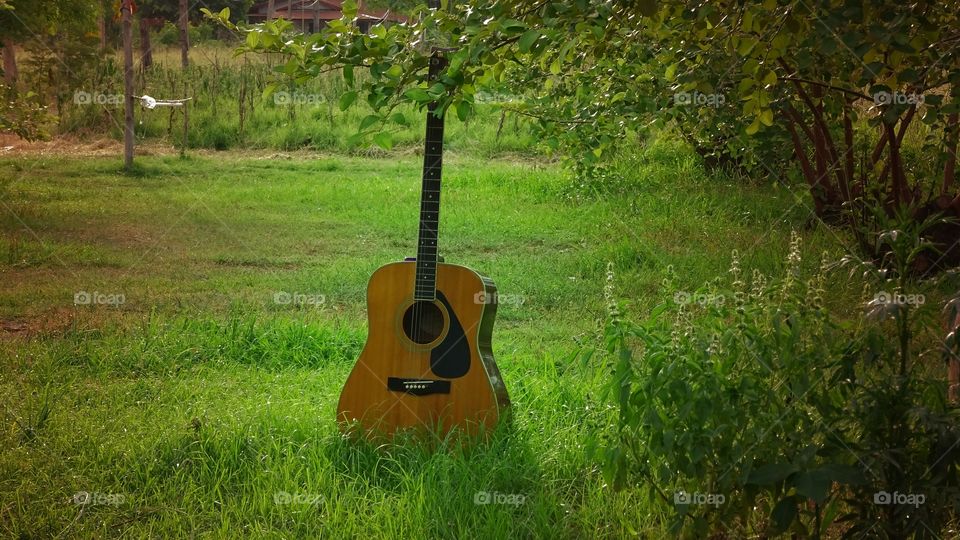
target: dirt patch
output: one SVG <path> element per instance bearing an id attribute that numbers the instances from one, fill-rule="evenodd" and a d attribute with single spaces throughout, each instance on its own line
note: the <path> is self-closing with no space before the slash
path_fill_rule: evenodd
<path id="1" fill-rule="evenodd" d="M 0 157 L 19 156 L 84 157 L 99 157 L 122 156 L 123 150 L 122 141 L 105 138 L 87 138 L 71 136 L 64 136 L 56 137 L 46 141 L 25 141 L 11 134 L 0 134 Z M 157 155 L 176 154 L 177 150 L 167 144 L 145 143 L 137 146 L 136 152 L 140 155 Z"/>
<path id="2" fill-rule="evenodd" d="M 46 141 L 25 141 L 12 134 L 0 132 L 0 158 L 16 156 L 85 157 L 115 157 L 120 160 L 123 154 L 123 141 L 100 136 L 84 137 L 74 135 L 61 135 Z M 422 155 L 422 147 L 418 144 L 395 147 L 389 151 L 373 146 L 345 153 L 320 152 L 308 149 L 281 151 L 274 149 L 249 149 L 243 148 L 227 150 L 199 149 L 188 149 L 188 156 L 232 156 L 263 160 L 312 160 L 345 157 L 377 158 L 386 160 L 418 157 Z M 525 166 L 544 167 L 555 165 L 559 160 L 549 157 L 505 152 L 495 157 L 496 161 Z M 168 142 L 156 140 L 136 144 L 135 156 L 170 156 L 179 154 L 179 150 Z M 455 161 L 459 154 L 453 153 L 448 157 Z"/>
<path id="3" fill-rule="evenodd" d="M 21 317 L 0 319 L 0 340 L 15 340 L 20 339 L 27 340 L 40 335 L 61 334 L 74 324 L 75 310 L 64 308 L 59 308 L 34 317 Z"/>
<path id="4" fill-rule="evenodd" d="M 81 137 L 73 135 L 58 136 L 46 141 L 25 141 L 12 134 L 0 133 L 0 157 L 25 156 L 74 157 L 116 157 L 119 161 L 123 154 L 123 141 L 100 137 Z M 252 150 L 244 149 L 221 151 L 206 149 L 189 149 L 188 155 L 212 156 L 235 155 L 247 158 L 284 160 L 295 159 L 315 159 L 332 156 L 308 150 L 302 150 L 279 152 L 273 149 L 264 149 Z M 179 150 L 169 143 L 162 141 L 139 142 L 135 149 L 135 156 L 174 156 L 179 154 Z"/>

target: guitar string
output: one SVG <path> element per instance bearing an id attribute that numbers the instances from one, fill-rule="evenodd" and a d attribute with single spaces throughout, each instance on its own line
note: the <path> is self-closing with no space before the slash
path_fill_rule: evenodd
<path id="1" fill-rule="evenodd" d="M 417 265 L 421 271 L 414 289 L 422 289 L 425 285 L 428 289 L 433 289 L 435 298 L 436 292 L 436 282 L 438 251 L 437 241 L 433 240 L 433 249 L 432 258 L 426 256 L 431 247 L 429 244 L 432 239 L 438 238 L 439 204 L 439 197 L 442 168 L 442 147 L 443 125 L 430 125 L 436 124 L 436 120 L 429 117 L 434 114 L 435 107 L 428 111 L 426 130 L 425 153 L 425 166 L 422 199 L 421 218 L 421 240 L 422 244 L 420 249 L 421 263 Z M 427 194 L 431 187 L 436 187 L 437 198 L 432 207 Z M 420 311 L 418 321 L 418 331 L 422 331 L 423 307 Z M 432 209 L 435 219 L 432 230 L 429 221 L 429 216 Z M 433 267 L 432 284 L 428 273 L 431 266 Z M 431 181 L 438 185 L 433 186 Z"/>
<path id="2" fill-rule="evenodd" d="M 433 111 L 428 111 L 426 130 L 424 176 L 421 196 L 420 243 L 416 269 L 415 282 L 414 335 L 417 342 L 425 341 L 427 336 L 421 335 L 423 331 L 423 317 L 429 297 L 417 301 L 416 297 L 422 295 L 424 287 L 432 289 L 436 297 L 437 251 L 437 240 L 433 241 L 434 249 L 433 258 L 426 257 L 431 238 L 438 238 L 438 223 L 430 230 L 428 219 L 432 209 L 437 222 L 439 217 L 439 184 L 437 188 L 438 198 L 434 203 L 435 207 L 431 209 L 427 194 L 431 179 L 439 182 L 441 178 L 431 178 L 441 174 L 440 163 L 441 157 L 431 145 L 442 144 L 443 131 L 441 126 L 431 126 L 430 116 Z M 433 265 L 433 278 L 432 283 L 426 274 Z M 437 136 L 441 138 L 439 142 L 434 140 Z"/>
<path id="3" fill-rule="evenodd" d="M 412 326 L 414 341 L 418 343 L 426 338 L 420 334 L 423 329 L 423 315 L 426 308 L 416 296 L 420 296 L 422 285 L 421 280 L 426 280 L 426 275 L 420 275 L 433 266 L 432 285 L 428 279 L 427 288 L 432 290 L 433 301 L 436 301 L 437 261 L 438 257 L 438 234 L 442 160 L 444 117 L 436 115 L 436 101 L 428 105 L 425 129 L 424 165 L 421 198 L 421 209 L 418 253 L 415 265 L 414 300 Z M 428 196 L 429 182 L 434 171 L 436 171 L 436 196 L 434 212 L 435 221 L 433 229 L 425 231 L 425 217 L 429 217 Z M 439 64 L 440 60 L 435 56 L 432 60 L 428 80 L 435 80 L 437 76 L 434 67 L 438 71 L 444 67 Z M 425 232 L 429 232 L 433 240 L 433 256 L 430 263 L 424 260 L 429 240 Z M 431 144 L 437 145 L 431 149 Z"/>

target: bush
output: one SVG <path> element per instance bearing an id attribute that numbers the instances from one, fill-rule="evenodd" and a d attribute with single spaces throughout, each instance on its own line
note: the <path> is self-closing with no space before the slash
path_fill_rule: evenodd
<path id="1" fill-rule="evenodd" d="M 958 467 L 960 463 L 958 411 L 945 400 L 946 384 L 921 359 L 940 350 L 941 341 L 925 333 L 934 305 L 908 301 L 943 284 L 936 282 L 912 282 L 902 268 L 909 264 L 909 247 L 921 241 L 917 231 L 903 230 L 877 238 L 903 260 L 884 270 L 848 257 L 843 263 L 864 272 L 863 288 L 869 300 L 867 318 L 845 321 L 825 308 L 823 283 L 836 266 L 823 261 L 812 277 L 802 281 L 800 239 L 794 235 L 783 275 L 773 279 L 741 268 L 735 251 L 728 276 L 693 292 L 677 290 L 672 271 L 663 284 L 675 301 L 655 307 L 648 321 L 640 325 L 626 320 L 614 295 L 612 271 L 608 275 L 609 316 L 605 334 L 612 376 L 606 390 L 619 410 L 618 423 L 591 445 L 615 487 L 641 481 L 673 511 L 672 530 L 695 537 L 791 533 L 805 537 L 871 534 L 894 538 L 940 534 L 958 514 Z M 925 343 L 935 343 L 932 350 L 918 352 Z"/>
<path id="2" fill-rule="evenodd" d="M 0 132 L 10 132 L 25 140 L 35 140 L 47 138 L 49 135 L 47 130 L 52 118 L 47 114 L 47 107 L 42 103 L 42 98 L 32 92 L 20 93 L 0 84 Z"/>
<path id="3" fill-rule="evenodd" d="M 155 41 L 163 45 L 168 46 L 180 45 L 180 34 L 179 27 L 174 23 L 167 21 L 162 28 L 157 31 Z M 188 35 L 191 46 L 197 44 L 214 39 L 214 29 L 208 24 L 190 25 L 188 29 Z"/>

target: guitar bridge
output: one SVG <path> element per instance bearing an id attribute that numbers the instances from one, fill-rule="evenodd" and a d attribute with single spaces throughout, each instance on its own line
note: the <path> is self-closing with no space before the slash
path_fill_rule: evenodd
<path id="1" fill-rule="evenodd" d="M 420 396 L 436 394 L 450 394 L 450 381 L 442 380 L 418 379 L 389 377 L 387 381 L 387 387 L 390 391 L 403 392 L 408 394 Z"/>

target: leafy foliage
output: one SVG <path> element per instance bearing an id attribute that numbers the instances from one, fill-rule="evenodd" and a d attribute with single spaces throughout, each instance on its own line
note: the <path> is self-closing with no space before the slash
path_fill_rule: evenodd
<path id="1" fill-rule="evenodd" d="M 54 34 L 61 28 L 66 26 L 90 28 L 93 20 L 92 16 L 96 11 L 94 0 L 63 0 L 39 2 L 23 0 L 10 0 L 6 2 L 7 9 L 3 9 L 0 4 L 0 34 L 17 42 L 22 42 L 40 35 L 49 35 Z"/>
<path id="2" fill-rule="evenodd" d="M 903 206 L 912 207 L 916 222 L 937 211 L 960 217 L 960 188 L 955 183 L 960 81 L 960 40 L 957 33 L 957 13 L 950 2 L 843 4 L 799 1 L 727 2 L 679 1 L 537 2 L 491 0 L 477 3 L 451 3 L 439 11 L 415 8 L 408 24 L 373 27 L 364 35 L 354 23 L 356 5 L 345 2 L 344 17 L 315 35 L 297 35 L 288 24 L 272 22 L 251 26 L 231 24 L 228 12 L 206 14 L 248 37 L 242 51 L 278 52 L 290 59 L 280 72 L 292 81 L 302 81 L 325 71 L 343 69 L 344 78 L 352 81 L 354 69 L 367 68 L 372 76 L 359 92 L 344 99 L 346 107 L 362 94 L 376 112 L 360 129 L 369 135 L 390 123 L 392 109 L 399 103 L 423 104 L 438 99 L 441 111 L 452 110 L 462 119 L 469 117 L 477 92 L 505 90 L 517 99 L 510 108 L 536 118 L 544 142 L 569 156 L 582 176 L 603 178 L 601 159 L 621 141 L 642 133 L 648 125 L 674 123 L 710 165 L 728 165 L 782 179 L 783 164 L 792 159 L 809 188 L 813 209 L 821 219 L 855 221 L 863 212 L 846 213 L 849 208 L 881 206 L 890 216 Z M 900 149 L 915 117 L 924 121 L 923 155 L 908 164 Z M 449 47 L 450 66 L 437 82 L 425 80 L 430 46 Z M 947 249 L 958 229 L 950 228 L 936 242 Z M 960 249 L 952 249 L 946 260 L 960 263 Z M 868 249 L 867 236 L 854 227 L 863 248 Z"/>
<path id="3" fill-rule="evenodd" d="M 47 135 L 47 126 L 50 120 L 46 112 L 47 108 L 37 94 L 30 92 L 19 94 L 0 84 L 0 132 L 11 132 L 21 138 L 28 140 L 44 139 Z"/>
<path id="4" fill-rule="evenodd" d="M 922 289 L 936 284 L 911 282 L 908 259 L 922 251 L 921 229 L 901 228 L 880 236 L 878 242 L 891 244 L 896 271 L 869 271 L 863 283 L 869 316 L 856 326 L 842 323 L 826 309 L 823 284 L 832 267 L 823 259 L 820 272 L 802 283 L 800 238 L 794 237 L 783 275 L 773 280 L 755 271 L 748 277 L 734 252 L 728 279 L 719 279 L 694 292 L 677 291 L 672 272 L 664 281 L 665 289 L 676 292 L 674 303 L 657 306 L 642 325 L 626 321 L 615 297 L 612 271 L 607 288 L 609 318 L 605 333 L 611 372 L 608 395 L 619 410 L 619 419 L 606 440 L 596 447 L 615 486 L 638 481 L 675 510 L 674 529 L 696 537 L 729 532 L 734 535 L 791 533 L 805 537 L 878 533 L 890 538 L 935 535 L 958 515 L 960 444 L 956 407 L 946 405 L 943 380 L 932 376 L 921 357 L 940 351 L 940 336 L 925 335 L 932 306 L 922 306 Z M 921 504 L 884 504 L 884 493 L 922 496 Z M 842 263 L 860 268 L 873 266 L 847 257 Z M 923 343 L 937 344 L 928 352 L 916 352 Z M 919 306 L 904 299 L 921 298 Z"/>

